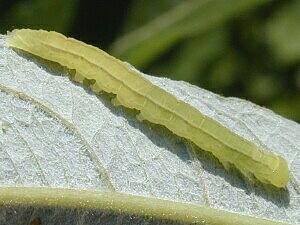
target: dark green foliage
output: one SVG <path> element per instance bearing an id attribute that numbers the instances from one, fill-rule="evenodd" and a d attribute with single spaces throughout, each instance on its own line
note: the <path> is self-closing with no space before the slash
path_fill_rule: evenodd
<path id="1" fill-rule="evenodd" d="M 1 28 L 0 26 L 1 33 L 5 33 L 7 30 L 11 30 L 15 28 L 27 28 L 38 29 L 55 30 L 59 32 L 64 32 L 70 29 L 72 25 L 77 8 L 77 4 L 78 0 L 62 0 L 64 1 L 56 0 L 26 0 L 24 1 L 15 1 L 15 5 L 11 3 L 7 5 L 8 10 L 1 14 L 0 18 L 1 24 Z"/>

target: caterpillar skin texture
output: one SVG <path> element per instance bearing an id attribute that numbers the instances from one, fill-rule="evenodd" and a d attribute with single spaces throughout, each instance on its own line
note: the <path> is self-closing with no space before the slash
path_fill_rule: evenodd
<path id="1" fill-rule="evenodd" d="M 141 76 L 138 72 L 133 70 L 125 63 L 109 55 L 103 51 L 95 47 L 74 39 L 52 31 L 22 29 L 15 30 L 8 35 L 7 43 L 9 47 L 20 49 L 48 60 L 56 62 L 70 69 L 74 69 L 76 72 L 72 79 L 78 82 L 86 84 L 97 94 L 102 91 L 115 94 L 114 104 L 123 106 L 135 109 L 139 111 L 138 119 L 143 120 L 147 120 L 153 123 L 163 125 L 177 135 L 186 138 L 194 143 L 203 150 L 211 152 L 227 169 L 230 165 L 234 165 L 244 176 L 251 180 L 255 178 L 264 183 L 273 185 L 279 188 L 283 188 L 287 185 L 289 178 L 289 171 L 287 163 L 282 157 L 273 154 L 269 151 L 255 145 L 249 141 L 239 136 L 216 121 L 204 115 L 199 111 L 190 105 L 182 101 L 178 100 L 175 96 L 156 86 Z"/>

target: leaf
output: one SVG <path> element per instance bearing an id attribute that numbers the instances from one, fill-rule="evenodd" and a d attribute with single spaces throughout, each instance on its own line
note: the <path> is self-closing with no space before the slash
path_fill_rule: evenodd
<path id="1" fill-rule="evenodd" d="M 277 154 L 281 155 L 288 160 L 292 178 L 286 190 L 278 190 L 268 186 L 252 185 L 235 174 L 229 173 L 210 155 L 202 152 L 195 156 L 192 146 L 184 140 L 180 139 L 161 127 L 145 123 L 140 123 L 135 119 L 134 112 L 113 107 L 107 95 L 96 96 L 88 90 L 71 82 L 63 71 L 47 67 L 29 56 L 19 55 L 3 46 L 5 35 L 0 40 L 0 83 L 1 87 L 0 114 L 1 125 L 0 134 L 0 183 L 2 187 L 42 187 L 98 191 L 104 193 L 120 193 L 172 200 L 180 204 L 184 202 L 191 203 L 197 206 L 223 210 L 290 223 L 299 223 L 299 181 L 300 177 L 299 170 L 300 128 L 299 124 L 281 117 L 268 110 L 246 101 L 234 98 L 225 98 L 186 83 L 143 75 L 150 80 L 207 115 L 212 117 L 245 138 L 259 145 L 265 145 Z M 125 216 L 125 206 L 121 210 L 99 214 L 97 210 L 87 213 L 78 207 L 68 210 L 61 208 L 40 208 L 35 201 L 32 206 L 0 208 L 0 221 L 17 211 L 11 218 L 24 224 L 37 217 L 44 221 L 69 224 L 99 223 L 99 218 L 109 223 L 146 223 L 141 215 L 130 218 Z M 52 198 L 49 190 L 49 198 L 44 198 L 45 202 L 59 201 L 60 197 Z M 87 199 L 83 198 L 81 202 L 89 206 Z M 149 211 L 145 210 L 144 215 L 148 215 Z M 186 215 L 192 212 L 185 210 Z"/>
<path id="2" fill-rule="evenodd" d="M 189 1 L 185 1 L 143 26 L 125 35 L 116 41 L 112 46 L 112 54 L 138 67 L 144 67 L 156 57 L 178 42 L 179 40 L 203 33 L 235 16 L 239 15 L 243 12 L 252 9 L 261 4 L 268 2 L 268 0 L 261 1 L 255 0 L 237 1 L 239 0 L 216 0 L 208 1 L 191 0 Z"/>
<path id="3" fill-rule="evenodd" d="M 60 32 L 64 32 L 68 31 L 72 23 L 78 4 L 78 0 L 66 0 L 62 1 L 54 0 L 45 0 L 41 1 L 37 0 L 30 0 L 26 1 L 19 1 L 12 6 L 10 10 L 6 13 L 5 17 L 8 22 L 3 26 L 1 28 L 2 32 L 12 28 L 13 27 L 29 27 L 33 29 L 41 29 L 56 30 Z"/>
<path id="4" fill-rule="evenodd" d="M 270 18 L 267 25 L 267 33 L 268 41 L 271 47 L 273 47 L 275 53 L 277 57 L 279 62 L 285 64 L 293 64 L 299 62 L 300 58 L 300 31 L 299 27 L 300 15 L 300 1 L 294 1 L 282 7 L 274 13 L 273 17 Z"/>
<path id="5" fill-rule="evenodd" d="M 181 3 L 186 0 L 157 0 L 147 1 L 133 0 L 130 4 L 127 15 L 125 19 L 125 23 L 124 25 L 123 32 L 126 33 L 135 29 L 145 24 L 159 16 L 161 14 L 167 11 L 171 8 Z"/>
<path id="6" fill-rule="evenodd" d="M 188 41 L 182 43 L 176 50 L 172 56 L 165 60 L 163 64 L 160 64 L 151 69 L 152 74 L 163 74 L 172 75 L 172 78 L 176 80 L 183 80 L 195 84 L 203 82 L 209 75 L 206 74 L 207 67 L 211 65 L 213 61 L 219 59 L 224 53 L 228 47 L 228 36 L 227 32 L 222 29 L 218 30 L 219 29 L 206 33 L 208 34 L 193 37 Z"/>

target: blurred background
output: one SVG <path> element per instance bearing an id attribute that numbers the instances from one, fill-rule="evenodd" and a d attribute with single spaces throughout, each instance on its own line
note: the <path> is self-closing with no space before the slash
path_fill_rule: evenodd
<path id="1" fill-rule="evenodd" d="M 25 28 L 54 30 L 99 47 L 107 51 L 111 54 L 130 63 L 145 73 L 157 76 L 164 76 L 173 79 L 186 81 L 225 96 L 233 96 L 246 99 L 273 110 L 281 115 L 299 122 L 300 118 L 300 0 L 166 0 L 110 0 L 105 1 L 97 0 L 0 0 L 0 30 L 2 34 L 15 28 Z"/>

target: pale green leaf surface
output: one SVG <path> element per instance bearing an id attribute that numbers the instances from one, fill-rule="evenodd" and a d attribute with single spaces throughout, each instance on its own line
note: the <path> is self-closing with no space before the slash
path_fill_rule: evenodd
<path id="1" fill-rule="evenodd" d="M 286 191 L 275 190 L 271 187 L 254 186 L 238 176 L 235 172 L 226 172 L 220 164 L 208 154 L 201 153 L 196 157 L 189 143 L 177 137 L 161 127 L 138 122 L 133 113 L 122 108 L 114 108 L 106 95 L 97 96 L 82 87 L 71 82 L 65 73 L 47 69 L 30 58 L 24 58 L 3 46 L 5 35 L 0 40 L 0 85 L 2 90 L 0 94 L 0 186 L 39 186 L 85 189 L 103 191 L 114 190 L 127 193 L 191 203 L 234 212 L 296 224 L 300 222 L 299 174 L 300 168 L 300 128 L 299 124 L 281 117 L 268 110 L 241 99 L 221 97 L 203 89 L 181 82 L 144 75 L 149 80 L 222 123 L 242 136 L 260 145 L 265 145 L 275 153 L 279 154 L 288 160 L 292 178 Z M 57 208 L 51 220 L 58 219 L 54 216 L 59 214 L 61 221 L 69 221 L 79 220 L 78 225 L 89 219 L 75 210 L 77 217 L 71 218 L 62 216 Z M 25 207 L 17 215 L 19 220 L 33 216 L 33 211 Z M 6 216 L 1 211 L 0 221 Z"/>

